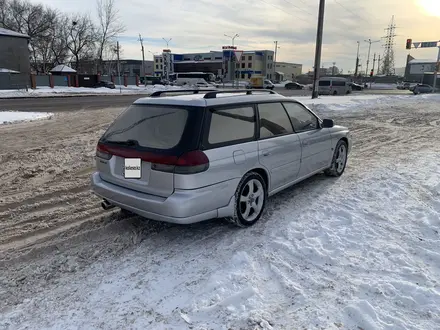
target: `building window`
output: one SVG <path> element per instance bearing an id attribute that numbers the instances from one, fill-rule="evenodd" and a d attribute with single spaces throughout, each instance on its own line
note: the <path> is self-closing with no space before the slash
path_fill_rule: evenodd
<path id="1" fill-rule="evenodd" d="M 252 68 L 252 62 L 249 62 L 248 64 L 248 68 Z"/>
<path id="2" fill-rule="evenodd" d="M 236 67 L 237 69 L 240 68 L 240 63 L 236 63 Z"/>
<path id="3" fill-rule="evenodd" d="M 155 62 L 158 63 L 159 59 L 157 58 L 156 57 Z"/>
<path id="4" fill-rule="evenodd" d="M 248 56 L 248 60 L 251 61 L 252 61 L 252 56 Z"/>
<path id="5" fill-rule="evenodd" d="M 267 79 L 270 79 L 269 74 L 266 75 Z"/>
<path id="6" fill-rule="evenodd" d="M 204 60 L 211 60 L 211 57 L 204 57 Z"/>
<path id="7" fill-rule="evenodd" d="M 155 66 L 156 69 L 159 69 L 159 65 L 157 63 Z"/>
<path id="8" fill-rule="evenodd" d="M 160 67 L 161 71 L 163 69 L 163 65 L 161 63 Z"/>
<path id="9" fill-rule="evenodd" d="M 267 67 L 267 69 L 270 69 L 270 66 L 268 62 Z"/>
<path id="10" fill-rule="evenodd" d="M 242 56 L 241 60 L 244 61 L 245 60 L 245 56 Z"/>
<path id="11" fill-rule="evenodd" d="M 244 79 L 245 78 L 245 74 L 243 73 L 241 73 L 241 79 Z"/>
<path id="12" fill-rule="evenodd" d="M 241 63 L 241 68 L 245 68 L 245 63 Z"/>
<path id="13" fill-rule="evenodd" d="M 252 78 L 251 77 L 251 73 L 248 73 L 248 79 Z"/>
<path id="14" fill-rule="evenodd" d="M 215 60 L 221 60 L 223 58 L 221 57 L 215 57 Z"/>

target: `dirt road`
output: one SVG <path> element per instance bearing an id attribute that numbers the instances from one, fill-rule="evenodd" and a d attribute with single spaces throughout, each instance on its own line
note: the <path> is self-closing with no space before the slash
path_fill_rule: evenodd
<path id="1" fill-rule="evenodd" d="M 128 252 L 142 241 L 167 229 L 180 230 L 179 226 L 151 222 L 135 217 L 124 218 L 118 211 L 106 212 L 101 209 L 98 198 L 94 197 L 89 190 L 89 177 L 93 170 L 96 141 L 107 126 L 120 112 L 121 108 L 109 108 L 90 112 L 85 111 L 58 113 L 50 120 L 0 126 L 0 269 L 0 311 L 56 284 L 63 275 L 80 272 L 99 259 L 107 259 Z M 380 167 L 380 158 L 398 158 L 409 152 L 423 149 L 438 151 L 437 143 L 440 139 L 438 103 L 426 100 L 421 110 L 414 109 L 418 101 L 414 99 L 390 106 L 385 104 L 369 109 L 357 109 L 353 112 L 324 112 L 323 117 L 332 117 L 337 123 L 350 127 L 354 141 L 353 152 L 345 175 L 350 178 L 361 178 L 365 168 Z M 227 225 L 219 220 L 205 224 L 195 225 L 191 228 L 220 228 Z M 291 190 L 273 199 L 271 205 L 276 205 L 277 200 L 289 198 Z M 314 177 L 302 185 L 312 184 L 322 179 Z M 315 110 L 319 113 L 323 113 L 323 108 L 318 106 Z M 272 214 L 270 205 L 267 213 Z M 187 234 L 191 229 L 183 229 Z"/>

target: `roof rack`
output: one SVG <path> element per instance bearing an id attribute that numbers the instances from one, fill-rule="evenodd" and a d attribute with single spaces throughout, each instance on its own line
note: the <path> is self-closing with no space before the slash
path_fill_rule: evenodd
<path id="1" fill-rule="evenodd" d="M 232 93 L 246 93 L 246 95 L 250 95 L 254 94 L 251 92 L 267 92 L 270 94 L 279 94 L 272 90 L 266 89 L 234 89 L 230 90 L 221 90 L 211 91 L 207 93 L 204 95 L 204 99 L 209 99 L 216 98 L 217 94 Z"/>
<path id="2" fill-rule="evenodd" d="M 151 94 L 150 93 L 150 97 L 158 97 L 166 93 L 188 93 L 192 92 L 193 94 L 197 94 L 200 92 L 211 92 L 217 90 L 215 89 L 206 89 L 202 90 L 196 89 L 188 89 L 182 90 L 176 89 L 178 90 L 170 90 L 156 91 Z"/>

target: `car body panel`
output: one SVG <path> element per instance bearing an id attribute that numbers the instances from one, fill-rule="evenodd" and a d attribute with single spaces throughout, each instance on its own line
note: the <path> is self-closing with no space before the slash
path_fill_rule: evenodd
<path id="1" fill-rule="evenodd" d="M 235 211 L 234 195 L 243 176 L 250 171 L 257 171 L 267 176 L 268 194 L 270 196 L 329 167 L 337 144 L 340 139 L 347 139 L 349 152 L 351 148 L 351 137 L 348 128 L 336 125 L 330 128 L 321 128 L 322 120 L 306 106 L 297 101 L 318 118 L 320 128 L 298 133 L 291 133 L 258 140 L 258 135 L 251 141 L 235 144 L 201 149 L 209 160 L 208 170 L 194 174 L 180 174 L 161 172 L 154 173 L 149 162 L 141 163 L 144 170 L 142 180 L 132 184 L 123 177 L 122 169 L 123 157 L 114 156 L 107 160 L 97 159 L 97 171 L 92 176 L 92 189 L 94 193 L 114 205 L 153 220 L 184 224 L 197 222 L 218 217 L 233 216 Z M 213 106 L 239 106 L 243 104 L 253 104 L 256 111 L 258 103 L 283 102 L 292 102 L 292 100 L 277 94 L 266 93 L 251 95 L 228 95 L 220 94 L 218 98 L 204 99 L 202 93 L 182 96 L 142 98 L 133 103 L 138 104 L 149 104 L 195 106 L 201 108 L 196 110 L 202 114 Z M 203 120 L 204 129 L 207 123 Z"/>
<path id="2" fill-rule="evenodd" d="M 258 155 L 260 164 L 269 170 L 270 178 L 269 191 L 271 191 L 278 188 L 287 182 L 293 181 L 298 174 L 301 160 L 301 148 L 300 141 L 297 134 L 286 134 L 288 135 L 279 136 L 258 141 Z"/>

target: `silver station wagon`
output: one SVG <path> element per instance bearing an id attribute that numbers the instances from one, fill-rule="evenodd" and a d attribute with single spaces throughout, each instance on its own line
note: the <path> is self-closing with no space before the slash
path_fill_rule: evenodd
<path id="1" fill-rule="evenodd" d="M 263 213 L 268 197 L 322 171 L 331 176 L 340 176 L 344 171 L 351 146 L 350 132 L 347 128 L 335 125 L 331 119 L 321 119 L 302 103 L 268 90 L 184 90 L 155 92 L 149 97 L 138 99 L 115 119 L 97 143 L 96 158 L 97 171 L 92 175 L 92 188 L 95 194 L 103 198 L 101 206 L 105 209 L 117 207 L 154 220 L 182 224 L 188 224 L 214 218 L 227 218 L 240 227 L 250 226 L 257 222 Z"/>

